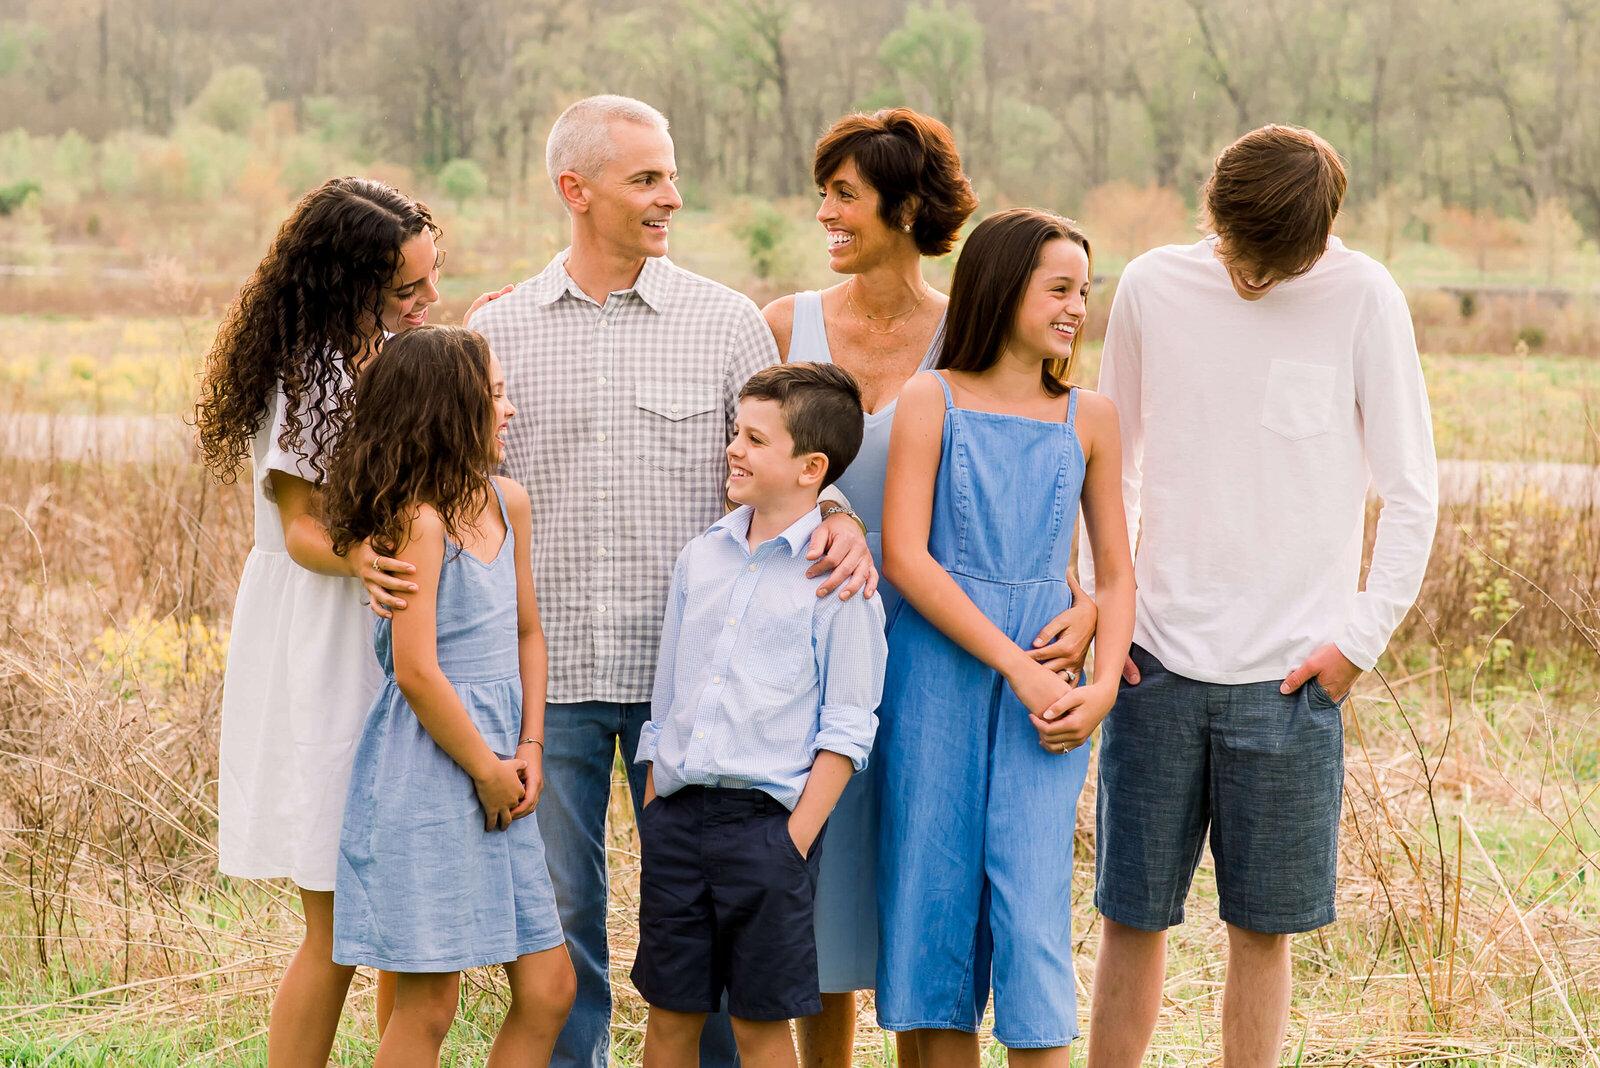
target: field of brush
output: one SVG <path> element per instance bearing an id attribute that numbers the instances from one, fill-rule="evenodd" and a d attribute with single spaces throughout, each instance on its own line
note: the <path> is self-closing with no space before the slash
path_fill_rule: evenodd
<path id="1" fill-rule="evenodd" d="M 266 1008 L 297 937 L 296 902 L 288 887 L 223 880 L 214 871 L 217 716 L 233 591 L 250 540 L 249 492 L 211 481 L 180 449 L 111 456 L 67 449 L 0 456 L 0 1066 L 264 1064 Z M 1295 943 L 1296 992 L 1287 1058 L 1300 1065 L 1600 1066 L 1600 754 L 1600 514 L 1537 490 L 1480 493 L 1445 508 L 1424 592 L 1377 672 L 1362 679 L 1349 706 L 1338 922 Z M 153 277 L 145 307 L 104 316 L 0 315 L 0 424 L 113 416 L 173 419 L 186 409 L 217 312 Z M 1600 364 L 1590 355 L 1515 354 L 1506 337 L 1474 354 L 1425 357 L 1441 455 L 1462 460 L 1596 462 Z M 1173 934 L 1165 1008 L 1149 1065 L 1208 1064 L 1217 1052 L 1224 938 L 1207 860 L 1187 924 Z M 634 939 L 637 844 L 621 792 L 614 795 L 610 860 L 618 1064 L 638 1063 L 644 1013 L 626 977 Z M 1082 995 L 1089 999 L 1099 927 L 1092 905 L 1093 778 L 1080 804 L 1073 922 Z M 497 973 L 473 973 L 444 1063 L 480 1064 L 504 1005 Z M 357 977 L 335 1061 L 367 1063 L 376 1044 L 370 974 Z M 861 1027 L 862 1063 L 891 1061 L 882 1033 Z M 450 292 L 455 311 L 475 284 Z"/>

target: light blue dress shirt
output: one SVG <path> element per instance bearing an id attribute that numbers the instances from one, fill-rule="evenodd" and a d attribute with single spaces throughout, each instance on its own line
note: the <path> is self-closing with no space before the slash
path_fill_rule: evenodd
<path id="1" fill-rule="evenodd" d="M 686 546 L 678 557 L 669 590 L 652 701 L 652 719 L 642 730 L 635 760 L 652 763 L 655 792 L 663 797 L 689 785 L 761 789 L 792 810 L 800 798 L 817 753 L 825 749 L 848 757 L 857 773 L 865 768 L 874 739 L 886 657 L 883 611 L 878 599 L 817 597 L 818 579 L 806 578 L 805 547 L 821 520 L 816 508 L 751 553 L 747 542 L 752 510 L 746 505 L 730 513 Z"/>

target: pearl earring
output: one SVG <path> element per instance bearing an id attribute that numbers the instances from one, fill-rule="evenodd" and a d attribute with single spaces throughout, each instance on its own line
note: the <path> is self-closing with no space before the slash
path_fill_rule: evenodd
<path id="1" fill-rule="evenodd" d="M 904 232 L 910 232 L 911 228 L 910 224 L 903 224 L 902 228 Z"/>

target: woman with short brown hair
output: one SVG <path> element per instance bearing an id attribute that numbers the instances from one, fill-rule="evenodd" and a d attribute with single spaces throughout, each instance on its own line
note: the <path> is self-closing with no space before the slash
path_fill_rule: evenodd
<path id="1" fill-rule="evenodd" d="M 840 117 L 818 142 L 812 172 L 822 202 L 816 216 L 827 234 L 830 269 L 846 278 L 834 287 L 781 297 L 763 310 L 784 361 L 832 362 L 854 375 L 861 387 L 866 426 L 860 452 L 837 482 L 864 524 L 874 556 L 881 568 L 882 503 L 890 432 L 899 391 L 917 370 L 932 367 L 940 347 L 947 297 L 930 286 L 922 274 L 922 258 L 949 253 L 977 204 L 949 129 L 939 120 L 904 107 Z M 853 1046 L 856 990 L 874 988 L 878 947 L 876 874 L 877 854 L 877 785 L 875 765 L 854 777 L 831 817 L 816 898 L 816 923 L 823 1012 L 797 1021 L 801 1059 L 806 1068 L 847 1068 Z M 1035 656 L 1052 669 L 1077 673 L 1094 626 L 1094 604 L 1085 596 L 1043 630 Z M 890 619 L 899 597 L 887 584 L 879 584 Z M 914 1063 L 915 1048 L 901 1049 L 901 1064 Z"/>

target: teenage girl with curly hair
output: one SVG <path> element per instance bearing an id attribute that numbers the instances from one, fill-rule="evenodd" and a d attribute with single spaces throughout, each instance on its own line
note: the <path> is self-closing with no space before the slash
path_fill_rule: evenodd
<path id="1" fill-rule="evenodd" d="M 392 609 L 412 587 L 405 565 L 361 545 L 337 556 L 321 516 L 320 497 L 332 450 L 346 421 L 352 377 L 387 335 L 421 325 L 438 296 L 439 232 L 426 207 L 377 181 L 347 177 L 328 181 L 304 197 L 280 228 L 270 249 L 221 325 L 206 366 L 195 414 L 202 459 L 222 481 L 232 481 L 248 456 L 254 468 L 254 543 L 239 582 L 223 693 L 219 773 L 220 871 L 236 878 L 291 878 L 300 890 L 307 931 L 277 990 L 269 1030 L 268 1065 L 323 1065 L 329 1055 L 353 969 L 332 963 L 333 894 L 341 815 L 357 737 L 382 675 L 371 649 L 367 596 Z"/>

